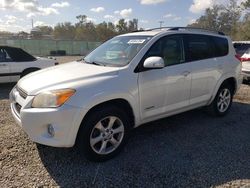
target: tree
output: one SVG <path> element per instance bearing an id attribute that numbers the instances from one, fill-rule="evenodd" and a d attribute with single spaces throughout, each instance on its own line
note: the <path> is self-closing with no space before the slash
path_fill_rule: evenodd
<path id="1" fill-rule="evenodd" d="M 52 35 L 53 33 L 53 28 L 50 26 L 37 26 L 37 27 L 41 32 L 43 35 Z"/>
<path id="2" fill-rule="evenodd" d="M 211 8 L 206 9 L 205 14 L 198 19 L 197 18 L 196 22 L 187 26 L 209 29 L 217 30 L 221 28 L 221 23 L 219 21 L 220 17 L 220 13 L 223 9 L 224 8 L 220 5 L 215 5 Z"/>
<path id="3" fill-rule="evenodd" d="M 233 39 L 237 34 L 238 25 L 241 15 L 240 7 L 237 4 L 236 0 L 230 0 L 229 4 L 227 6 L 221 5 L 214 5 L 213 7 L 206 9 L 205 14 L 203 15 L 198 19 L 197 19 L 195 23 L 187 26 L 197 27 L 221 31 L 228 35 L 230 35 Z"/>
<path id="4" fill-rule="evenodd" d="M 128 26 L 126 21 L 124 20 L 126 19 L 120 19 L 118 22 L 118 24 L 116 26 L 118 33 L 122 34 L 128 32 Z"/>
<path id="5" fill-rule="evenodd" d="M 75 37 L 75 28 L 70 22 L 67 22 L 63 23 L 58 23 L 54 28 L 54 37 L 57 39 L 62 39 L 73 40 Z"/>
<path id="6" fill-rule="evenodd" d="M 246 0 L 248 1 L 242 2 L 242 4 L 246 9 L 250 8 L 250 0 Z"/>
<path id="7" fill-rule="evenodd" d="M 86 24 L 87 22 L 87 16 L 85 15 L 80 15 L 76 16 L 76 17 L 78 21 L 76 24 L 77 26 L 81 26 Z"/>
<path id="8" fill-rule="evenodd" d="M 132 19 L 134 20 L 130 20 L 128 23 L 128 31 L 130 32 L 138 30 L 138 19 Z"/>

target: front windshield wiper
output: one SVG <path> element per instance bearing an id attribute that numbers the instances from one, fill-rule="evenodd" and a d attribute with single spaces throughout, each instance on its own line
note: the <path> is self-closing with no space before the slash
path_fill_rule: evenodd
<path id="1" fill-rule="evenodd" d="M 107 66 L 103 63 L 99 62 L 92 61 L 94 62 L 89 62 L 84 59 L 83 60 L 84 62 L 88 64 L 91 64 L 101 66 Z"/>

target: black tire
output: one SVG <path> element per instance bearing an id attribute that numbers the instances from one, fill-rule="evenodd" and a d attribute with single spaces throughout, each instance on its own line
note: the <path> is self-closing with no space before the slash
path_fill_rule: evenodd
<path id="1" fill-rule="evenodd" d="M 30 68 L 32 69 L 27 69 L 23 71 L 20 77 L 21 78 L 33 72 L 40 70 L 41 69 L 35 68 Z"/>
<path id="2" fill-rule="evenodd" d="M 211 115 L 218 116 L 225 116 L 229 111 L 231 107 L 232 103 L 233 95 L 234 95 L 232 87 L 229 84 L 225 83 L 219 88 L 219 89 L 213 101 L 208 107 L 208 111 Z M 222 109 L 220 104 L 223 103 L 220 101 L 223 101 L 221 95 L 223 95 L 223 92 L 227 92 L 225 93 L 229 94 L 229 99 L 225 100 L 224 98 L 225 103 L 224 104 L 225 108 L 224 110 L 220 110 Z M 227 106 L 226 108 L 226 104 L 228 104 Z"/>
<path id="3" fill-rule="evenodd" d="M 128 136 L 129 128 L 129 123 L 130 123 L 128 115 L 125 112 L 118 108 L 114 106 L 106 106 L 98 108 L 97 108 L 93 111 L 86 117 L 82 123 L 78 132 L 77 141 L 77 145 L 78 149 L 82 155 L 91 161 L 100 162 L 108 160 L 112 158 L 118 154 L 122 149 L 123 148 Z M 102 122 L 103 127 L 107 128 L 105 124 L 106 124 L 110 121 L 109 117 L 116 117 L 118 118 L 115 122 L 112 128 L 118 125 L 120 128 L 120 123 L 122 123 L 124 128 L 124 133 L 122 137 L 121 136 L 117 134 L 123 134 L 121 133 L 114 133 L 112 137 L 119 136 L 119 138 L 121 138 L 121 141 L 117 148 L 112 151 L 112 152 L 104 154 L 97 153 L 98 148 L 102 146 L 103 142 L 107 142 L 107 148 L 108 148 L 108 144 L 112 145 L 110 141 L 112 140 L 105 141 L 103 134 L 107 134 L 106 133 L 107 130 L 104 131 L 105 133 L 96 128 L 95 128 L 100 121 Z M 93 136 L 94 133 L 98 135 L 95 138 L 102 136 L 104 140 L 98 142 L 93 146 L 91 146 L 91 141 L 90 141 Z M 110 145 L 109 149 L 115 146 L 111 146 Z M 111 129 L 115 132 L 115 129 Z"/>

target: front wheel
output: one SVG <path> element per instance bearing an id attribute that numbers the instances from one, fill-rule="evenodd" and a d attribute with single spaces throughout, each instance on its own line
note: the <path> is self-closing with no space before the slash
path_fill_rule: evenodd
<path id="1" fill-rule="evenodd" d="M 209 111 L 214 115 L 219 116 L 223 116 L 227 114 L 231 107 L 232 103 L 233 93 L 232 89 L 229 85 L 225 84 L 223 85 L 222 85 L 218 91 L 216 96 L 215 98 L 208 108 L 209 108 Z"/>
<path id="2" fill-rule="evenodd" d="M 128 132 L 129 122 L 128 117 L 125 112 L 124 112 L 118 108 L 114 107 L 104 107 L 95 110 L 90 114 L 88 116 L 81 126 L 79 130 L 78 139 L 78 146 L 80 150 L 84 155 L 88 159 L 92 161 L 104 161 L 112 158 L 120 152 L 123 147 L 127 137 Z"/>

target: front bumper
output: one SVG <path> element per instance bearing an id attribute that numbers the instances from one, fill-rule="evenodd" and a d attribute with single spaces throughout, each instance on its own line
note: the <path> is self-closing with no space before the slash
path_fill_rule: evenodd
<path id="1" fill-rule="evenodd" d="M 70 105 L 65 104 L 59 108 L 31 108 L 31 103 L 33 99 L 33 96 L 29 96 L 25 99 L 22 98 L 14 88 L 10 93 L 11 109 L 12 114 L 17 123 L 21 126 L 31 140 L 38 143 L 50 146 L 59 147 L 71 147 L 74 145 L 76 136 L 74 132 L 78 132 L 73 129 L 79 128 L 79 117 L 81 110 L 80 108 L 74 107 Z M 54 129 L 54 136 L 51 136 L 48 131 L 48 125 L 52 125 Z"/>

